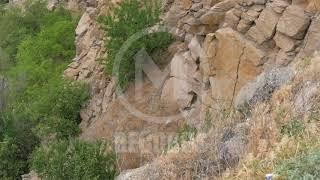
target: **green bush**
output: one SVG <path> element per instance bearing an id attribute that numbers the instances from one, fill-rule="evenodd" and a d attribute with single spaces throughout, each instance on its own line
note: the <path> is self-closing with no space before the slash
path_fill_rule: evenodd
<path id="1" fill-rule="evenodd" d="M 83 142 L 79 140 L 74 140 L 70 141 L 61 141 L 55 142 L 51 144 L 47 147 L 42 147 L 38 149 L 33 153 L 32 158 L 32 169 L 36 171 L 42 178 L 50 180 L 78 180 L 82 179 L 85 180 L 90 179 L 103 180 L 114 179 L 116 172 L 115 162 L 116 162 L 115 154 L 111 152 L 107 152 L 105 144 L 101 143 L 89 143 Z"/>
<path id="2" fill-rule="evenodd" d="M 40 31 L 41 27 L 51 25 L 56 22 L 61 21 L 74 21 L 69 13 L 65 10 L 61 8 L 54 12 L 50 12 L 46 7 L 46 1 L 34 0 L 36 1 L 30 1 L 26 3 L 25 10 L 23 10 L 16 8 L 11 8 L 1 11 L 0 22 L 0 46 L 4 51 L 4 52 L 10 56 L 10 61 L 15 61 L 15 57 L 17 53 L 17 48 L 20 43 L 24 39 L 29 36 L 33 36 Z"/>
<path id="3" fill-rule="evenodd" d="M 9 85 L 9 96 L 7 105 L 0 115 L 0 179 L 20 179 L 20 175 L 29 172 L 29 164 L 28 160 L 34 148 L 38 146 L 41 140 L 64 139 L 77 135 L 80 131 L 79 126 L 79 112 L 88 95 L 86 87 L 79 83 L 66 81 L 61 77 L 64 70 L 69 62 L 75 54 L 74 42 L 76 21 L 66 10 L 61 9 L 51 12 L 46 9 L 45 2 L 39 1 L 26 2 L 26 6 L 25 10 L 15 9 L 2 9 L 0 17 L 0 47 L 8 56 L 10 66 L 0 69 L 0 74 L 4 75 Z M 8 64 L 7 59 L 1 58 L 0 64 Z"/>
<path id="4" fill-rule="evenodd" d="M 300 179 L 311 180 L 316 179 L 320 179 L 320 165 L 319 167 L 320 161 L 320 150 L 313 152 L 302 156 L 290 159 L 282 162 L 277 165 L 275 169 L 276 174 L 286 179 L 290 179 L 294 180 L 295 179 L 299 180 Z"/>
<path id="5" fill-rule="evenodd" d="M 25 117 L 25 113 L 7 112 L 1 114 L 0 118 L 1 124 L 3 128 L 3 136 L 0 142 L 0 177 L 3 179 L 7 178 L 12 179 L 18 178 L 22 174 L 27 173 L 29 168 L 28 165 L 28 157 L 35 147 L 39 144 L 39 140 L 36 136 L 31 130 L 34 125 L 29 121 Z"/>
<path id="6" fill-rule="evenodd" d="M 0 0 L 0 5 L 3 4 L 5 4 L 9 2 L 9 0 Z"/>
<path id="7" fill-rule="evenodd" d="M 116 59 L 117 54 L 128 39 L 133 35 L 139 32 L 141 32 L 159 23 L 161 11 L 158 1 L 152 0 L 148 1 L 130 0 L 124 0 L 117 6 L 113 7 L 113 12 L 108 16 L 100 18 L 103 27 L 106 32 L 106 43 L 107 57 L 105 61 L 107 74 L 116 73 L 112 70 L 115 64 L 119 64 L 119 70 L 116 75 L 120 86 L 124 88 L 127 86 L 128 82 L 134 78 L 135 72 L 135 64 L 134 57 L 143 47 L 150 55 L 156 50 L 167 48 L 172 41 L 172 38 L 170 34 L 165 32 L 157 33 L 146 35 L 131 44 L 127 51 L 123 55 L 122 59 Z"/>
<path id="8" fill-rule="evenodd" d="M 46 137 L 50 135 L 55 135 L 57 139 L 68 138 L 77 135 L 80 131 L 78 125 L 80 122 L 79 114 L 83 103 L 88 97 L 88 93 L 87 88 L 83 85 L 78 83 L 63 81 L 55 83 L 50 83 L 45 87 L 38 91 L 34 91 L 34 93 L 40 93 L 37 98 L 35 95 L 30 97 L 36 97 L 36 98 L 30 106 L 33 110 L 32 114 L 34 114 L 33 118 L 37 121 L 38 125 L 36 129 L 37 133 L 40 137 Z"/>

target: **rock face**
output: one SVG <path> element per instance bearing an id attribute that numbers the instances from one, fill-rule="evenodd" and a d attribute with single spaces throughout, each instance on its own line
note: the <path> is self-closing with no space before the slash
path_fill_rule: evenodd
<path id="1" fill-rule="evenodd" d="M 266 7 L 261 13 L 259 17 L 255 22 L 256 22 L 256 26 L 252 27 L 248 32 L 248 35 L 254 39 L 254 40 L 260 44 L 261 44 L 266 41 L 271 39 L 274 35 L 276 28 L 276 26 L 278 22 L 279 16 L 271 7 Z"/>
<path id="2" fill-rule="evenodd" d="M 307 29 L 310 23 L 310 17 L 308 17 L 305 13 L 303 8 L 296 6 L 289 6 L 285 11 L 279 21 L 277 28 L 278 31 L 290 37 L 297 39 L 302 39 L 305 35 Z"/>
<path id="3" fill-rule="evenodd" d="M 216 44 L 215 56 L 208 60 L 214 68 L 214 72 L 211 72 L 214 76 L 210 78 L 210 82 L 212 89 L 212 97 L 221 101 L 221 104 L 218 106 L 231 105 L 235 94 L 239 91 L 239 88 L 243 86 L 247 82 L 253 79 L 259 74 L 261 70 L 259 66 L 263 65 L 263 60 L 265 56 L 264 52 L 259 49 L 251 42 L 247 40 L 239 33 L 235 31 L 230 28 L 221 29 L 216 32 L 217 46 Z"/>
<path id="4" fill-rule="evenodd" d="M 116 94 L 116 85 L 114 79 L 103 74 L 103 67 L 96 61 L 103 56 L 105 52 L 103 45 L 103 33 L 94 19 L 108 10 L 109 1 L 83 1 L 84 12 L 76 30 L 76 36 L 77 55 L 65 73 L 65 77 L 80 81 L 86 81 L 90 86 L 91 98 L 81 113 L 82 121 L 81 125 L 83 132 L 81 138 L 86 139 L 97 139 L 102 138 L 113 139 L 116 146 L 123 142 L 127 143 L 134 142 L 133 144 L 125 146 L 128 150 L 124 153 L 118 149 L 120 154 L 121 170 L 139 167 L 143 163 L 149 162 L 160 154 L 148 146 L 143 146 L 145 139 L 165 142 L 158 146 L 164 147 L 170 137 L 164 141 L 159 138 L 159 133 L 172 134 L 182 123 L 186 123 L 199 129 L 203 126 L 206 112 L 217 114 L 234 107 L 239 109 L 247 104 L 251 106 L 270 97 L 272 92 L 291 78 L 293 73 L 289 66 L 294 61 L 298 61 L 313 54 L 314 50 L 320 50 L 320 16 L 313 13 L 319 1 L 285 0 L 169 0 L 164 2 L 164 8 L 166 12 L 163 17 L 164 23 L 178 40 L 169 48 L 170 54 L 168 68 L 170 72 L 160 89 L 155 89 L 149 81 L 142 82 L 144 98 L 135 98 L 134 87 L 130 87 L 124 95 L 136 109 L 127 109 L 121 102 L 121 97 Z M 238 159 L 243 150 L 235 151 L 236 147 L 243 147 L 246 142 L 239 133 L 232 132 L 233 136 L 220 142 L 218 157 L 222 160 L 233 162 Z M 161 165 L 154 163 L 121 175 L 125 179 L 141 179 L 141 172 L 145 174 L 157 172 L 156 167 L 161 169 Z M 179 121 L 172 121 L 170 118 L 159 124 L 154 115 L 160 116 L 165 115 L 180 114 Z M 136 111 L 151 115 L 144 118 L 134 113 Z M 117 136 L 118 132 L 126 134 L 123 136 Z M 169 158 L 163 157 L 166 161 L 174 161 Z M 138 138 L 143 138 L 142 142 L 136 142 Z M 297 104 L 304 104 L 297 100 Z M 234 142 L 238 143 L 234 148 Z"/>

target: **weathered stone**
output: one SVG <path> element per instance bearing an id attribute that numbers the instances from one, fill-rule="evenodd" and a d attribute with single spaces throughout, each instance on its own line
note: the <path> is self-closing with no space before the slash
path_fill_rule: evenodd
<path id="1" fill-rule="evenodd" d="M 193 37 L 191 41 L 188 46 L 188 47 L 191 52 L 192 57 L 195 61 L 198 60 L 198 59 L 200 56 L 202 48 L 201 46 L 202 42 L 201 44 L 202 41 L 200 37 L 198 36 L 194 36 L 196 37 Z"/>
<path id="2" fill-rule="evenodd" d="M 242 32 L 240 33 L 245 33 L 246 32 L 250 29 L 251 25 L 246 22 L 247 21 L 241 20 L 240 21 L 237 27 L 237 31 Z"/>
<path id="3" fill-rule="evenodd" d="M 242 13 L 241 18 L 242 21 L 244 21 L 248 24 L 253 24 L 253 23 L 256 19 L 256 17 L 250 16 L 248 13 L 249 11 Z"/>
<path id="4" fill-rule="evenodd" d="M 220 12 L 226 12 L 233 8 L 237 5 L 236 1 L 232 0 L 225 0 L 223 1 L 222 1 L 216 4 L 210 9 L 211 11 Z"/>
<path id="5" fill-rule="evenodd" d="M 203 50 L 201 51 L 200 60 L 200 70 L 204 77 L 205 78 L 208 80 L 209 78 L 209 76 L 213 76 L 215 75 L 214 72 L 213 62 L 212 62 L 216 55 L 216 53 L 217 47 L 216 49 L 217 44 L 218 44 L 216 39 L 215 38 L 215 34 L 213 33 L 209 34 L 208 34 L 205 39 L 203 45 Z"/>
<path id="6" fill-rule="evenodd" d="M 289 53 L 282 50 L 280 50 L 277 55 L 276 58 L 276 64 L 279 66 L 286 66 L 291 62 L 292 62 L 293 59 L 295 54 L 293 55 L 292 55 Z"/>
<path id="7" fill-rule="evenodd" d="M 87 31 L 90 26 L 92 20 L 91 19 L 88 13 L 84 13 L 81 18 L 75 31 L 76 31 L 76 35 L 79 36 L 83 36 Z"/>
<path id="8" fill-rule="evenodd" d="M 287 36 L 281 33 L 277 32 L 274 38 L 275 41 L 277 46 L 279 47 L 286 52 L 293 51 L 295 47 L 296 44 L 294 40 Z"/>
<path id="9" fill-rule="evenodd" d="M 269 99 L 272 95 L 273 92 L 282 85 L 290 81 L 294 74 L 293 70 L 288 67 L 284 67 L 286 68 L 276 68 L 269 71 L 265 72 L 260 75 L 253 81 L 242 87 L 235 100 L 235 107 L 240 110 L 245 107 L 249 105 L 250 107 L 254 106 L 257 102 L 260 102 Z"/>
<path id="10" fill-rule="evenodd" d="M 239 22 L 240 18 L 234 14 L 232 10 L 231 10 L 227 12 L 225 18 L 225 23 L 226 23 L 228 27 L 230 27 L 234 29 L 236 29 L 237 26 Z"/>
<path id="11" fill-rule="evenodd" d="M 320 49 L 320 40 L 319 42 L 320 36 L 320 15 L 317 15 L 313 20 L 311 25 L 308 31 L 305 39 L 302 46 L 303 47 L 297 57 L 297 59 L 301 59 L 312 55 L 315 51 Z"/>
<path id="12" fill-rule="evenodd" d="M 201 3 L 196 3 L 198 4 L 193 4 L 191 8 L 192 11 L 198 11 L 203 8 L 203 4 Z"/>
<path id="13" fill-rule="evenodd" d="M 225 14 L 224 12 L 220 12 L 210 11 L 200 17 L 200 19 L 201 23 L 211 25 L 218 25 L 223 21 Z"/>
<path id="14" fill-rule="evenodd" d="M 277 23 L 279 18 L 278 14 L 273 11 L 270 7 L 268 7 L 262 11 L 259 17 L 256 21 L 256 26 L 252 27 L 248 32 L 248 35 L 251 37 L 260 44 L 261 44 L 266 41 L 271 39 L 274 35 Z"/>
<path id="15" fill-rule="evenodd" d="M 275 0 L 271 3 L 270 4 L 270 5 L 274 11 L 281 14 L 290 4 L 289 5 L 288 1 L 284 0 Z"/>
<path id="16" fill-rule="evenodd" d="M 174 57 L 171 62 L 171 71 L 170 75 L 173 77 L 175 77 L 186 81 L 191 78 L 196 71 L 197 69 L 197 65 L 195 61 L 193 60 L 189 51 L 185 52 L 177 53 Z"/>
<path id="17" fill-rule="evenodd" d="M 265 4 L 267 0 L 253 0 L 253 3 L 259 5 L 264 5 Z"/>
<path id="18" fill-rule="evenodd" d="M 301 39 L 305 36 L 306 32 L 307 29 L 310 23 L 310 18 L 307 16 L 302 8 L 297 6 L 289 6 L 285 11 L 281 18 L 280 19 L 277 28 L 278 31 L 290 37 L 297 39 Z"/>
<path id="19" fill-rule="evenodd" d="M 266 7 L 263 5 L 254 5 L 249 9 L 259 12 L 260 12 Z"/>
<path id="20" fill-rule="evenodd" d="M 251 42 L 245 39 L 242 35 L 235 31 L 230 28 L 225 28 L 217 31 L 215 35 L 217 39 L 216 51 L 214 58 L 208 62 L 213 64 L 208 67 L 214 67 L 214 72 L 209 72 L 216 75 L 210 79 L 212 90 L 212 98 L 217 99 L 224 101 L 223 103 L 230 104 L 232 101 L 234 93 L 238 91 L 246 82 L 253 79 L 259 74 L 261 69 L 256 66 L 260 66 L 263 62 L 264 53 L 260 50 L 255 47 Z M 204 49 L 208 49 L 208 47 L 204 47 Z"/>
<path id="21" fill-rule="evenodd" d="M 161 98 L 162 101 L 169 104 L 175 104 L 179 105 L 180 108 L 183 109 L 187 108 L 191 106 L 191 102 L 193 98 L 194 94 L 190 93 L 191 91 L 192 93 L 191 85 L 186 81 L 173 77 L 166 81 L 166 82 L 162 91 Z"/>

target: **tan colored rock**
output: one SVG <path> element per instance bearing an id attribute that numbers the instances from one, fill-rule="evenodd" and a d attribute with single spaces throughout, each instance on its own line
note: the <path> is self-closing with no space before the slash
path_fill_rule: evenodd
<path id="1" fill-rule="evenodd" d="M 279 66 L 287 66 L 294 58 L 295 53 L 294 55 L 290 53 L 283 51 L 285 50 L 280 50 L 277 55 L 276 58 L 276 64 Z"/>
<path id="2" fill-rule="evenodd" d="M 274 11 L 281 14 L 281 12 L 282 14 L 284 10 L 290 5 L 288 1 L 286 0 L 275 0 L 271 3 L 270 4 L 270 5 Z"/>
<path id="3" fill-rule="evenodd" d="M 211 77 L 210 81 L 212 89 L 212 98 L 222 100 L 223 103 L 219 105 L 230 105 L 232 102 L 234 96 L 243 85 L 247 82 L 255 78 L 259 74 L 261 70 L 258 66 L 263 65 L 264 52 L 255 47 L 256 46 L 247 40 L 239 33 L 235 31 L 230 28 L 225 28 L 217 31 L 215 35 L 217 39 L 216 54 L 214 58 L 212 58 L 210 62 L 214 68 L 214 72 L 210 72 L 211 74 L 215 74 L 215 76 Z M 208 49 L 205 46 L 204 49 Z"/>
<path id="4" fill-rule="evenodd" d="M 166 81 L 166 82 L 162 91 L 161 98 L 161 100 L 167 104 L 171 104 L 169 105 L 172 106 L 175 104 L 176 104 L 182 109 L 184 109 L 190 107 L 194 94 L 190 93 L 192 90 L 191 85 L 185 80 L 183 80 L 173 77 Z"/>
<path id="5" fill-rule="evenodd" d="M 76 35 L 79 36 L 83 36 L 86 32 L 90 26 L 90 25 L 92 21 L 88 13 L 84 13 L 81 18 L 75 31 L 76 31 Z"/>
<path id="6" fill-rule="evenodd" d="M 171 63 L 170 67 L 171 71 L 170 75 L 173 77 L 187 81 L 191 78 L 196 71 L 197 69 L 197 65 L 196 63 L 191 56 L 191 53 L 189 51 L 185 52 L 177 53 L 172 60 Z"/>
<path id="7" fill-rule="evenodd" d="M 208 12 L 202 16 L 200 18 L 201 23 L 213 26 L 214 25 L 218 25 L 223 21 L 225 13 L 224 12 L 220 12 L 210 11 Z"/>
<path id="8" fill-rule="evenodd" d="M 223 20 L 226 12 L 230 10 L 234 7 L 236 6 L 236 2 L 232 0 L 227 0 L 223 1 L 214 5 L 207 13 L 200 17 L 200 21 L 204 24 L 207 24 L 212 26 L 215 25 L 219 25 Z"/>
<path id="9" fill-rule="evenodd" d="M 236 29 L 240 20 L 240 18 L 234 14 L 232 10 L 231 10 L 227 12 L 225 18 L 225 22 L 227 26 L 232 28 L 235 29 Z"/>
<path id="10" fill-rule="evenodd" d="M 304 9 L 298 6 L 289 6 L 285 11 L 279 21 L 277 28 L 278 31 L 290 37 L 297 39 L 301 39 L 305 36 L 306 32 L 307 29 L 310 23 L 310 17 L 309 17 L 305 14 Z"/>
<path id="11" fill-rule="evenodd" d="M 214 33 L 210 33 L 212 34 L 208 34 L 205 39 L 203 45 L 203 49 L 200 56 L 200 70 L 203 75 L 205 79 L 209 80 L 209 76 L 214 76 L 214 67 L 212 66 L 214 59 L 216 55 L 217 47 L 217 40 Z"/>
<path id="12" fill-rule="evenodd" d="M 277 46 L 279 47 L 286 52 L 293 51 L 296 45 L 295 41 L 291 38 L 279 32 L 277 32 L 274 38 L 275 41 Z"/>
<path id="13" fill-rule="evenodd" d="M 191 53 L 192 57 L 194 60 L 194 61 L 198 60 L 198 59 L 200 56 L 202 48 L 201 46 L 202 42 L 201 38 L 198 36 L 194 36 L 191 40 L 191 41 L 188 46 L 189 49 Z"/>
<path id="14" fill-rule="evenodd" d="M 320 15 L 317 15 L 313 20 L 308 31 L 305 39 L 302 46 L 303 47 L 300 52 L 296 58 L 299 59 L 312 56 L 314 52 L 320 49 L 320 40 L 319 42 L 320 36 Z"/>
<path id="15" fill-rule="evenodd" d="M 256 26 L 252 27 L 248 32 L 248 35 L 260 44 L 261 44 L 266 41 L 271 39 L 274 36 L 277 24 L 279 19 L 279 15 L 275 12 L 273 11 L 271 7 L 266 7 L 261 13 L 259 17 L 256 21 Z"/>
<path id="16" fill-rule="evenodd" d="M 178 2 L 184 10 L 185 8 L 186 10 L 191 8 L 192 4 L 192 0 L 182 0 L 178 1 Z"/>
<path id="17" fill-rule="evenodd" d="M 237 31 L 242 32 L 240 33 L 245 33 L 250 29 L 251 25 L 249 24 L 244 20 L 240 20 L 240 21 L 237 27 Z"/>

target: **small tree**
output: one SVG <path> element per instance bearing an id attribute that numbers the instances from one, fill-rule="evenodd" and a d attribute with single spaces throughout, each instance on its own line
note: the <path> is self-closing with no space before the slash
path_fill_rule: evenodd
<path id="1" fill-rule="evenodd" d="M 161 9 L 158 0 L 147 0 L 143 1 L 135 0 L 123 0 L 120 5 L 112 8 L 113 10 L 111 14 L 105 17 L 101 17 L 101 21 L 103 28 L 106 32 L 106 43 L 107 57 L 105 61 L 106 67 L 106 72 L 110 74 L 113 73 L 113 67 L 116 63 L 120 64 L 119 72 L 117 72 L 118 84 L 125 89 L 129 81 L 133 79 L 135 72 L 135 64 L 134 57 L 143 47 L 150 55 L 156 50 L 166 48 L 172 42 L 172 38 L 170 34 L 165 32 L 150 34 L 145 36 L 134 42 L 124 54 L 122 59 L 116 59 L 117 54 L 126 41 L 133 35 L 157 24 L 160 20 Z"/>

